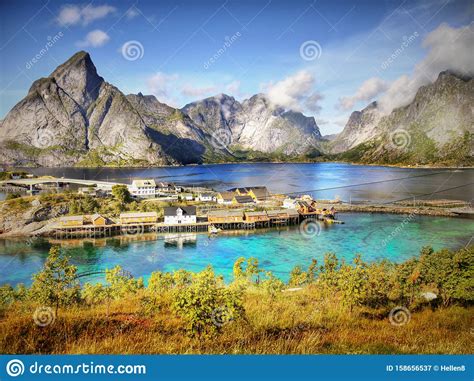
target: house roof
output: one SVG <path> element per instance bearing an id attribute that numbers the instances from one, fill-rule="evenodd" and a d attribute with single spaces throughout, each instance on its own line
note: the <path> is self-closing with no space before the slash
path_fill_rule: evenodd
<path id="1" fill-rule="evenodd" d="M 159 182 L 158 181 L 157 186 L 162 187 L 174 187 L 174 184 L 173 183 L 165 182 Z"/>
<path id="2" fill-rule="evenodd" d="M 84 220 L 84 216 L 82 215 L 77 215 L 73 216 L 66 216 L 60 217 L 60 221 L 82 221 Z"/>
<path id="3" fill-rule="evenodd" d="M 227 191 L 232 192 L 237 192 L 237 191 L 241 193 L 246 193 L 248 192 L 247 188 L 243 187 L 238 187 L 236 188 L 232 188 Z"/>
<path id="4" fill-rule="evenodd" d="M 234 198 L 235 199 L 237 203 L 243 204 L 248 203 L 253 203 L 254 201 L 251 196 L 246 195 L 242 196 L 235 195 Z"/>
<path id="5" fill-rule="evenodd" d="M 99 218 L 101 218 L 99 217 L 106 218 L 101 215 L 97 213 L 95 214 L 94 214 L 90 217 L 92 221 L 94 221 Z"/>
<path id="6" fill-rule="evenodd" d="M 149 187 L 151 186 L 156 187 L 156 184 L 154 179 L 145 179 L 141 180 L 133 180 L 131 184 L 137 187 Z"/>
<path id="7" fill-rule="evenodd" d="M 298 204 L 301 206 L 308 207 L 306 208 L 311 208 L 311 205 L 305 201 L 298 201 Z"/>
<path id="8" fill-rule="evenodd" d="M 268 216 L 272 217 L 284 214 L 288 216 L 288 217 L 299 216 L 299 214 L 296 209 L 278 209 L 276 210 L 268 210 L 267 212 Z"/>
<path id="9" fill-rule="evenodd" d="M 208 214 L 209 217 L 242 217 L 243 215 L 242 211 L 234 210 L 215 210 L 213 211 L 209 211 Z"/>
<path id="10" fill-rule="evenodd" d="M 267 216 L 267 212 L 263 211 L 254 211 L 252 212 L 245 212 L 245 215 L 248 216 L 265 216 L 265 217 Z"/>
<path id="11" fill-rule="evenodd" d="M 269 198 L 270 194 L 265 186 L 258 186 L 260 187 L 255 187 L 247 188 L 248 190 L 253 192 L 257 199 L 262 200 Z"/>
<path id="12" fill-rule="evenodd" d="M 129 213 L 122 213 L 120 214 L 120 218 L 126 218 L 153 217 L 157 217 L 157 213 L 155 212 L 131 212 Z"/>
<path id="13" fill-rule="evenodd" d="M 202 193 L 198 196 L 203 197 L 211 197 L 214 195 L 211 193 Z"/>
<path id="14" fill-rule="evenodd" d="M 225 192 L 220 192 L 219 195 L 222 199 L 226 201 L 230 201 L 234 198 L 235 194 L 234 192 L 228 191 L 223 191 Z"/>
<path id="15" fill-rule="evenodd" d="M 168 207 L 164 208 L 164 215 L 167 216 L 176 216 L 176 213 L 178 209 L 181 209 L 183 211 L 183 215 L 196 215 L 196 207 L 194 206 L 184 206 L 180 207 Z"/>

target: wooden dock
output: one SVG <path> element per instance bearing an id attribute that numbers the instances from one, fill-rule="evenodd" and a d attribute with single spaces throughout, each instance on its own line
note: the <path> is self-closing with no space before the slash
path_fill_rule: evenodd
<path id="1" fill-rule="evenodd" d="M 299 216 L 285 219 L 280 218 L 270 219 L 268 221 L 248 222 L 244 221 L 240 222 L 225 222 L 221 223 L 199 222 L 191 224 L 177 224 L 171 225 L 160 222 L 156 223 L 142 223 L 122 224 L 118 223 L 103 225 L 95 225 L 89 224 L 77 226 L 67 226 L 55 225 L 48 233 L 57 239 L 86 238 L 101 238 L 110 237 L 116 235 L 136 235 L 153 232 L 160 233 L 175 233 L 208 232 L 210 225 L 223 230 L 249 230 L 299 224 L 300 220 Z"/>

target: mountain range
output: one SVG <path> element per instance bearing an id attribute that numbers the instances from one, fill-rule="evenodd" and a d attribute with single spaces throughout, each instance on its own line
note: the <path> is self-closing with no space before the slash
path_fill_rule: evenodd
<path id="1" fill-rule="evenodd" d="M 264 94 L 257 94 L 241 102 L 228 95 L 222 94 L 191 103 L 179 110 L 162 103 L 154 95 L 132 94 L 126 95 L 99 75 L 88 52 L 80 51 L 54 70 L 49 77 L 39 79 L 33 83 L 26 97 L 16 104 L 0 123 L 0 161 L 17 166 L 134 166 L 171 165 L 252 160 L 342 160 L 367 163 L 472 165 L 472 146 L 474 111 L 474 90 L 472 77 L 466 77 L 448 71 L 442 72 L 434 83 L 421 87 L 411 104 L 393 111 L 388 115 L 382 115 L 375 101 L 362 110 L 353 112 L 343 131 L 335 136 L 323 137 L 314 118 L 272 104 Z"/>

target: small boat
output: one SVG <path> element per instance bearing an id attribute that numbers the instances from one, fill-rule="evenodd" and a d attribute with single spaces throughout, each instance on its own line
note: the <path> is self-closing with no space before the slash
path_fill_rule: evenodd
<path id="1" fill-rule="evenodd" d="M 222 231 L 221 229 L 217 228 L 213 225 L 209 226 L 209 230 L 208 228 L 209 233 L 214 234 L 216 234 Z"/>

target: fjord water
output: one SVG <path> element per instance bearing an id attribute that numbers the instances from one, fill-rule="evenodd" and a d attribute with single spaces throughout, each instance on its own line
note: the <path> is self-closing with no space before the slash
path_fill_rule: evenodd
<path id="1" fill-rule="evenodd" d="M 345 201 L 353 201 L 368 200 L 372 202 L 387 202 L 415 197 L 420 198 L 445 198 L 471 201 L 473 197 L 474 169 L 422 169 L 355 165 L 339 163 L 253 163 L 249 164 L 224 164 L 172 167 L 138 168 L 46 168 L 27 169 L 38 175 L 49 175 L 68 178 L 91 179 L 129 183 L 134 178 L 154 178 L 160 181 L 167 181 L 182 185 L 204 186 L 220 190 L 237 187 L 265 185 L 272 193 L 286 193 L 306 191 L 318 199 L 331 199 L 338 196 Z M 373 184 L 354 186 L 363 183 Z M 402 180 L 382 182 L 396 179 Z"/>
<path id="2" fill-rule="evenodd" d="M 96 272 L 119 265 L 137 277 L 142 276 L 146 279 L 154 271 L 173 271 L 181 268 L 193 271 L 199 271 L 210 265 L 228 281 L 232 279 L 232 267 L 235 260 L 241 256 L 258 258 L 261 267 L 274 273 L 283 280 L 287 280 L 291 269 L 296 265 L 307 267 L 313 257 L 322 263 L 325 253 L 332 252 L 350 262 L 356 253 L 360 253 L 365 261 L 369 262 L 384 259 L 399 262 L 417 255 L 423 246 L 430 245 L 436 249 L 446 248 L 457 249 L 468 245 L 474 231 L 474 220 L 455 218 L 377 214 L 363 214 L 344 213 L 338 217 L 345 221 L 344 225 L 322 225 L 319 234 L 311 236 L 304 235 L 295 227 L 245 232 L 234 232 L 211 237 L 206 234 L 153 234 L 141 236 L 121 236 L 106 240 L 80 240 L 63 242 L 63 248 L 80 272 Z M 48 247 L 38 247 L 26 244 L 24 240 L 0 241 L 0 284 L 30 283 L 32 274 L 39 270 L 47 257 Z M 82 278 L 83 281 L 103 281 L 103 275 L 94 275 Z"/>

